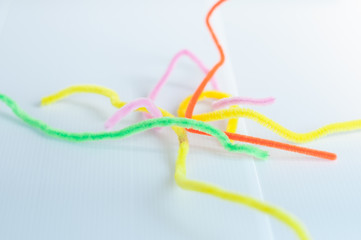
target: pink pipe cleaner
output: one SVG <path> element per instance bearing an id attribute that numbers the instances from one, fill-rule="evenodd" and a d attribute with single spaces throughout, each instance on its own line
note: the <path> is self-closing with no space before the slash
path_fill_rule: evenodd
<path id="1" fill-rule="evenodd" d="M 154 104 L 151 99 L 145 98 L 140 98 L 128 103 L 118 110 L 113 116 L 109 118 L 105 124 L 105 128 L 108 130 L 114 127 L 116 124 L 118 122 L 123 118 L 130 112 L 136 109 L 143 107 L 145 107 L 149 112 L 152 116 L 157 118 L 162 117 L 162 113 L 161 112 Z"/>
<path id="2" fill-rule="evenodd" d="M 229 97 L 231 98 L 226 98 L 216 101 L 213 104 L 212 102 L 212 107 L 215 109 L 219 109 L 234 105 L 245 104 L 263 105 L 272 104 L 275 100 L 276 99 L 272 97 L 261 99 L 257 99 L 238 97 Z"/>
<path id="3" fill-rule="evenodd" d="M 171 61 L 165 73 L 151 92 L 149 96 L 150 99 L 154 101 L 158 93 L 163 86 L 167 80 L 175 65 L 179 58 L 184 55 L 187 56 L 197 64 L 206 75 L 209 71 L 205 66 L 194 54 L 189 51 L 185 49 L 186 50 L 182 50 L 175 55 Z M 212 86 L 215 90 L 219 90 L 218 84 L 214 78 L 212 78 L 211 81 Z"/>

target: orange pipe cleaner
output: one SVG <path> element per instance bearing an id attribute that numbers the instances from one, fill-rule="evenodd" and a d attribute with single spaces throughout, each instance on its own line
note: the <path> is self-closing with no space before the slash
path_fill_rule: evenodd
<path id="1" fill-rule="evenodd" d="M 246 142 L 258 145 L 266 146 L 299 153 L 325 159 L 334 160 L 338 157 L 336 154 L 324 151 L 317 150 L 301 147 L 293 145 L 270 140 L 243 135 L 229 132 L 225 132 L 229 139 L 239 141 Z M 216 8 L 227 0 L 220 0 L 211 8 L 206 17 L 206 21 L 207 27 L 218 50 L 220 54 L 220 59 L 207 74 L 192 96 L 186 110 L 185 117 L 192 118 L 194 109 L 197 102 L 201 94 L 218 69 L 222 66 L 225 61 L 225 56 L 222 48 L 210 24 L 209 20 L 212 14 Z M 207 135 L 205 133 L 191 129 L 187 129 L 187 131 L 198 134 Z"/>

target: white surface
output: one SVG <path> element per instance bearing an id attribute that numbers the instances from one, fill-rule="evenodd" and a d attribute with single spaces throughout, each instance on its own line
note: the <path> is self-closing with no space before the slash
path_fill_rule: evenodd
<path id="1" fill-rule="evenodd" d="M 256 109 L 287 127 L 299 132 L 308 131 L 332 122 L 360 119 L 361 111 L 357 104 L 361 101 L 360 89 L 361 73 L 361 1 L 312 1 L 295 4 L 288 1 L 275 1 L 268 3 L 243 4 L 234 1 L 224 8 L 224 24 L 227 34 L 228 48 L 232 50 L 229 55 L 238 83 L 240 94 L 246 96 L 276 96 L 276 103 L 272 106 Z M 359 204 L 361 198 L 359 185 L 361 165 L 360 158 L 360 132 L 340 134 L 322 139 L 304 146 L 331 151 L 338 154 L 338 160 L 334 163 L 271 150 L 271 160 L 265 164 L 256 162 L 257 169 L 265 199 L 285 208 L 296 215 L 305 223 L 314 239 L 359 239 L 361 222 L 359 218 L 361 211 Z M 248 134 L 282 140 L 277 135 L 252 122 L 246 121 Z M 292 239 L 279 223 L 272 220 L 272 228 L 275 239 Z"/>
<path id="2" fill-rule="evenodd" d="M 176 186 L 173 177 L 177 146 L 174 134 L 168 129 L 159 133 L 147 132 L 123 140 L 74 144 L 50 138 L 30 129 L 14 117 L 7 108 L 0 107 L 0 239 L 295 239 L 293 233 L 283 225 L 255 211 L 201 194 L 181 190 Z M 30 114 L 55 127 L 70 131 L 101 131 L 105 120 L 115 111 L 106 99 L 93 95 L 77 95 L 45 108 L 39 108 L 40 98 L 72 84 L 92 83 L 115 89 L 124 101 L 146 96 L 165 70 L 173 54 L 184 48 L 192 50 L 210 67 L 219 58 L 204 24 L 204 16 L 212 3 L 189 1 L 135 1 L 131 2 L 107 1 L 0 1 L 0 91 L 13 98 Z M 253 3 L 229 1 L 214 15 L 213 22 L 227 53 L 227 63 L 217 75 L 223 90 L 233 94 L 254 97 L 276 96 L 277 101 L 274 105 L 257 109 L 286 126 L 297 131 L 307 131 L 330 122 L 361 118 L 361 110 L 356 106 L 361 98 L 358 91 L 361 74 L 361 14 L 361 5 L 356 1 L 326 1 L 299 3 L 285 1 L 267 3 L 260 1 Z M 190 135 L 191 148 L 187 166 L 189 177 L 213 183 L 228 189 L 269 201 L 291 212 L 304 222 L 314 239 L 356 239 L 360 234 L 359 186 L 361 165 L 357 156 L 361 134 L 356 133 L 333 136 L 305 145 L 338 153 L 338 162 L 332 162 L 271 150 L 272 156 L 267 163 L 257 162 L 245 156 L 225 152 L 214 139 Z M 177 66 L 159 99 L 160 106 L 174 112 L 183 98 L 193 92 L 203 75 L 189 60 L 183 59 Z M 241 123 L 239 131 L 262 137 L 280 140 L 275 134 L 247 120 Z M 140 115 L 135 114 L 122 123 L 119 127 L 140 119 Z"/>

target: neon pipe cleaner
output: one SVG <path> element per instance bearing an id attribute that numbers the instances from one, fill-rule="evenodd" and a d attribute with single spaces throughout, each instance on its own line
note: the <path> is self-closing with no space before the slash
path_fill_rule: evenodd
<path id="1" fill-rule="evenodd" d="M 154 101 L 155 100 L 158 93 L 163 86 L 166 82 L 177 61 L 178 61 L 181 56 L 187 56 L 196 63 L 199 67 L 205 74 L 208 73 L 208 69 L 205 66 L 193 53 L 188 50 L 184 49 L 179 52 L 174 56 L 169 65 L 165 73 L 157 84 L 151 92 L 149 96 L 150 99 Z M 211 82 L 213 89 L 218 90 L 219 90 L 218 84 L 214 78 L 213 79 L 212 77 Z"/>
<path id="2" fill-rule="evenodd" d="M 275 141 L 243 135 L 229 132 L 224 133 L 232 140 L 246 142 L 258 145 L 271 147 L 293 152 L 330 160 L 334 160 L 337 158 L 336 154 L 328 152 L 311 149 Z M 205 98 L 219 98 L 226 97 L 230 94 L 213 91 L 206 91 L 201 94 L 199 99 L 201 100 Z M 178 116 L 182 118 L 185 114 L 186 108 L 192 96 L 190 96 L 183 100 L 178 109 Z M 233 109 L 227 110 L 229 111 L 237 110 L 240 108 L 238 106 Z M 217 116 L 221 119 L 224 117 L 221 113 Z M 198 118 L 199 115 L 194 115 L 193 118 Z M 189 129 L 190 132 L 194 132 L 194 130 Z M 201 118 L 200 120 L 204 120 L 207 118 Z M 199 132 L 195 132 L 199 134 L 204 134 Z M 211 112 L 210 115 L 215 112 Z M 232 116 L 228 118 L 233 118 Z"/>
<path id="3" fill-rule="evenodd" d="M 165 83 L 170 72 L 174 66 L 176 60 L 183 54 L 188 54 L 192 57 L 193 55 L 186 50 L 182 50 L 184 51 L 179 52 L 173 59 L 163 78 L 158 83 L 156 87 L 152 92 L 150 95 L 154 100 L 160 89 Z M 237 98 L 232 99 L 232 102 L 247 101 L 250 103 L 269 103 L 273 101 L 274 100 L 273 98 L 263 99 L 264 100 L 250 99 L 239 98 L 235 97 Z M 229 123 L 227 126 L 227 132 L 229 133 L 233 133 L 236 131 L 237 127 L 237 118 L 232 118 L 234 119 L 230 119 Z M 301 150 L 303 151 L 296 151 L 299 153 L 305 153 L 309 152 L 314 156 L 318 157 L 322 157 L 324 156 L 324 152 L 316 151 L 311 151 L 313 152 Z M 330 159 L 332 160 L 336 158 L 337 157 L 333 154 L 326 156 L 326 159 Z M 278 146 L 280 145 L 275 145 L 274 142 L 268 142 L 270 143 L 266 146 Z M 290 149 L 289 145 L 283 145 L 283 149 Z M 222 106 L 225 103 L 221 103 Z M 226 105 L 227 103 L 229 101 L 226 101 Z M 255 143 L 254 141 L 251 143 Z"/>
<path id="4" fill-rule="evenodd" d="M 179 52 L 174 56 L 165 73 L 151 92 L 149 96 L 150 99 L 154 101 L 156 98 L 159 92 L 166 82 L 177 61 L 178 61 L 181 56 L 187 56 L 197 64 L 206 75 L 209 71 L 205 66 L 193 53 L 188 50 L 184 49 Z M 239 119 L 230 119 L 228 124 L 227 125 L 227 131 L 231 132 L 235 132 L 237 128 L 238 120 Z M 219 90 L 219 88 L 217 82 L 213 77 L 210 81 L 214 90 Z M 145 118 L 148 119 L 152 117 L 152 116 L 146 113 L 144 113 Z"/>
<path id="5" fill-rule="evenodd" d="M 271 104 L 276 100 L 272 97 L 262 99 L 258 99 L 239 97 L 229 97 L 231 98 L 227 98 L 219 100 L 211 104 L 214 109 L 219 109 L 228 107 L 228 106 L 244 104 L 264 105 L 269 104 Z"/>
<path id="6" fill-rule="evenodd" d="M 195 56 L 192 52 L 186 49 L 182 49 L 184 50 L 179 51 L 172 59 L 165 73 L 162 77 L 158 82 L 149 95 L 149 99 L 155 101 L 156 98 L 159 92 L 164 85 L 168 79 L 175 66 L 175 65 L 180 58 L 180 57 L 184 56 L 188 56 L 192 61 L 196 63 L 201 70 L 206 74 L 209 70 L 207 68 L 202 62 L 202 61 Z M 218 90 L 219 90 L 219 88 L 217 82 L 214 78 L 213 79 L 212 77 L 211 82 L 213 89 Z M 146 113 L 144 113 L 144 117 L 147 118 L 151 118 L 152 116 Z"/>
<path id="7" fill-rule="evenodd" d="M 217 38 L 209 22 L 209 20 L 212 14 L 217 7 L 222 4 L 226 0 L 220 0 L 211 8 L 206 17 L 206 23 L 213 40 L 220 53 L 220 59 L 215 65 L 207 74 L 192 96 L 186 111 L 185 117 L 190 118 L 192 118 L 192 116 L 196 103 L 204 89 L 207 84 L 214 75 L 218 69 L 222 66 L 225 60 L 225 58 L 223 50 L 219 43 Z"/>
<path id="8" fill-rule="evenodd" d="M 109 129 L 113 128 L 116 124 L 118 122 L 129 113 L 134 110 L 144 107 L 152 114 L 154 118 L 158 118 L 162 117 L 162 113 L 161 112 L 154 104 L 150 99 L 146 98 L 141 98 L 134 100 L 125 105 L 116 112 L 105 124 L 105 129 Z M 230 119 L 230 124 L 227 127 L 227 131 L 236 131 L 238 118 L 233 118 L 235 119 Z M 236 121 L 234 122 L 236 123 L 232 122 L 231 121 Z"/>
<path id="9" fill-rule="evenodd" d="M 255 209 L 261 212 L 271 215 L 291 228 L 297 235 L 299 239 L 306 240 L 310 239 L 306 230 L 302 224 L 294 217 L 282 209 L 272 206 L 266 203 L 247 196 L 229 192 L 215 186 L 205 183 L 199 181 L 191 180 L 186 177 L 186 158 L 189 148 L 186 132 L 182 128 L 176 127 L 172 127 L 178 136 L 180 146 L 176 163 L 175 179 L 177 184 L 184 189 L 207 194 L 226 200 L 244 205 Z M 32 118 L 19 108 L 15 102 L 6 96 L 0 94 L 0 101 L 3 101 L 14 113 L 17 116 L 30 126 L 38 129 L 50 135 L 72 141 L 98 140 L 107 138 L 119 138 L 131 135 L 144 130 L 157 126 L 172 126 L 170 119 L 177 120 L 173 118 L 162 118 L 147 120 L 142 123 L 133 125 L 120 131 L 104 133 L 70 133 L 54 129 L 42 122 Z M 191 124 L 185 124 L 184 120 L 196 122 L 197 121 L 186 119 L 178 119 L 181 126 L 187 127 Z M 237 147 L 230 151 L 243 152 L 245 149 Z M 227 141 L 227 137 L 223 136 L 221 142 Z M 228 141 L 228 147 L 238 145 L 233 145 Z M 206 127 L 211 127 L 207 130 L 212 130 L 211 125 Z M 177 121 L 172 123 L 175 126 Z"/>
<path id="10" fill-rule="evenodd" d="M 275 141 L 237 134 L 231 135 L 231 133 L 225 133 L 230 139 L 269 147 L 277 148 L 283 150 L 290 151 L 321 158 L 333 160 L 336 159 L 336 155 L 332 153 L 320 151 L 302 147 L 292 145 Z M 79 85 L 69 87 L 49 96 L 42 99 L 42 105 L 47 105 L 57 101 L 65 97 L 75 93 L 94 93 L 102 95 L 108 97 L 110 100 L 112 105 L 119 108 L 123 107 L 126 103 L 119 100 L 117 93 L 110 89 L 103 87 L 95 85 Z M 202 100 L 204 97 L 217 98 L 227 97 L 231 95 L 225 93 L 213 91 L 202 93 L 201 98 Z M 159 108 L 163 115 L 168 117 L 173 116 L 163 109 Z M 141 108 L 136 111 L 148 112 L 145 108 Z M 187 104 L 187 99 L 181 103 L 181 107 Z M 178 113 L 181 117 L 181 112 L 179 108 Z"/>
<path id="11" fill-rule="evenodd" d="M 159 92 L 164 85 L 168 79 L 170 74 L 174 68 L 175 64 L 179 60 L 181 56 L 187 56 L 196 63 L 206 75 L 209 71 L 201 61 L 201 60 L 196 57 L 190 50 L 185 49 L 180 51 L 174 56 L 169 65 L 165 73 L 150 93 L 149 98 L 154 101 L 156 98 Z M 234 103 L 233 105 L 243 104 L 258 104 L 260 105 L 273 103 L 275 98 L 269 97 L 271 98 L 259 99 L 247 98 L 237 97 L 233 97 L 228 100 L 222 100 L 218 103 L 213 103 L 213 107 L 218 108 L 222 108 L 226 106 L 232 105 L 228 103 L 228 101 Z M 217 83 L 216 79 L 212 78 L 211 77 L 210 82 L 212 85 L 213 89 L 219 91 L 218 83 Z"/>
<path id="12" fill-rule="evenodd" d="M 212 107 L 215 109 L 230 107 L 231 109 L 235 109 L 237 106 L 235 105 L 243 104 L 247 104 L 264 105 L 273 103 L 275 99 L 271 97 L 270 98 L 258 99 L 239 97 L 229 97 L 231 98 L 222 99 L 212 103 Z M 238 119 L 239 118 L 231 118 L 228 123 L 226 131 L 227 132 L 235 133 L 237 131 Z"/>
<path id="13" fill-rule="evenodd" d="M 193 119 L 204 121 L 214 121 L 238 117 L 244 117 L 252 120 L 268 128 L 280 136 L 288 140 L 293 142 L 302 143 L 309 142 L 322 137 L 329 134 L 348 131 L 357 130 L 361 129 L 361 120 L 357 120 L 335 123 L 329 124 L 317 129 L 307 133 L 296 133 L 282 126 L 271 119 L 261 114 L 256 111 L 246 108 L 237 107 L 234 109 L 226 109 L 195 115 L 193 115 Z M 178 115 L 183 118 L 185 109 L 191 96 L 188 96 L 180 105 L 178 111 Z M 207 95 L 212 96 L 213 91 L 206 91 Z"/>
<path id="14" fill-rule="evenodd" d="M 226 0 L 220 0 L 211 8 L 206 17 L 206 21 L 207 27 L 218 50 L 220 54 L 220 59 L 206 76 L 198 87 L 193 95 L 192 95 L 185 112 L 185 117 L 192 118 L 193 114 L 194 108 L 197 102 L 205 87 L 215 73 L 221 66 L 224 63 L 225 59 L 224 53 L 222 48 L 209 22 L 210 17 L 216 8 Z M 289 149 L 290 145 L 283 145 L 279 143 L 275 144 L 275 142 L 268 140 L 264 141 L 259 139 L 252 139 L 251 141 L 254 141 L 254 144 L 259 144 L 271 146 L 275 146 L 292 151 L 307 154 L 313 156 L 324 158 L 332 160 L 336 159 L 336 155 L 326 152 L 308 149 L 309 150 L 301 149 L 297 149 L 295 146 Z M 247 136 L 226 132 L 227 136 L 234 140 L 250 141 L 249 136 Z M 231 112 L 239 109 L 228 109 L 223 111 Z M 187 129 L 188 131 L 203 134 L 197 131 L 191 129 Z M 231 118 L 237 117 L 236 115 Z M 220 114 L 218 117 L 222 117 Z M 211 114 L 215 113 L 208 113 Z"/>
<path id="15" fill-rule="evenodd" d="M 238 118 L 232 118 L 228 120 L 228 125 L 227 123 L 226 131 L 229 132 L 235 133 L 237 131 L 238 123 Z M 231 108 L 235 107 L 233 106 L 229 107 Z M 232 139 L 231 142 L 233 141 Z"/>
<path id="16" fill-rule="evenodd" d="M 116 112 L 105 124 L 105 128 L 108 129 L 113 128 L 116 123 L 130 112 L 141 107 L 145 107 L 149 113 L 153 115 L 153 117 L 158 118 L 162 117 L 162 113 L 161 112 L 154 104 L 150 99 L 146 98 L 139 98 L 125 105 Z"/>
<path id="17" fill-rule="evenodd" d="M 255 147 L 249 145 L 233 144 L 229 141 L 228 137 L 221 131 L 206 123 L 190 119 L 181 118 L 165 117 L 146 120 L 137 124 L 132 125 L 121 130 L 113 132 L 87 133 L 70 133 L 53 128 L 38 120 L 32 118 L 19 108 L 15 102 L 8 97 L 0 93 L 0 100 L 4 102 L 14 113 L 17 116 L 29 125 L 42 131 L 51 136 L 57 137 L 72 141 L 91 141 L 107 139 L 112 139 L 123 138 L 152 128 L 159 127 L 174 126 L 191 128 L 196 129 L 216 137 L 224 148 L 230 151 L 245 153 L 260 159 L 265 159 L 269 156 L 267 152 Z"/>
<path id="18" fill-rule="evenodd" d="M 290 130 L 284 127 L 267 117 L 253 110 L 245 108 L 240 108 L 236 109 L 230 109 L 220 110 L 208 113 L 196 115 L 193 116 L 193 119 L 204 121 L 213 121 L 238 117 L 244 117 L 252 120 L 257 122 L 262 125 L 268 128 L 280 136 L 290 141 L 298 143 L 302 143 L 309 142 L 322 137 L 329 134 L 350 131 L 357 130 L 361 130 L 361 120 L 356 120 L 329 124 L 312 131 L 305 133 L 297 133 Z"/>
<path id="19" fill-rule="evenodd" d="M 179 52 L 174 56 L 165 73 L 151 92 L 149 98 L 154 101 L 156 98 L 159 92 L 166 82 L 177 61 L 178 61 L 181 56 L 187 56 L 197 64 L 203 71 L 206 75 L 208 73 L 208 69 L 204 65 L 193 53 L 188 50 L 184 49 Z M 239 101 L 231 100 L 236 104 L 243 103 L 248 104 L 246 103 L 253 104 L 267 104 L 273 102 L 274 98 L 262 99 L 255 99 L 239 98 Z M 235 132 L 237 128 L 238 121 L 237 117 L 229 120 L 227 127 L 227 132 Z M 219 90 L 217 82 L 213 77 L 210 81 L 214 90 Z M 151 118 L 151 116 L 146 113 L 143 115 L 147 118 Z M 222 103 L 221 102 L 222 106 L 229 105 L 227 100 L 226 103 Z"/>
<path id="20" fill-rule="evenodd" d="M 187 56 L 197 64 L 206 75 L 209 71 L 205 66 L 193 53 L 188 50 L 184 49 L 179 52 L 174 56 L 165 73 L 151 92 L 149 96 L 151 100 L 155 101 L 156 98 L 159 92 L 166 82 L 177 61 L 178 61 L 181 56 Z M 234 118 L 236 119 L 230 119 L 227 125 L 227 131 L 230 132 L 235 132 L 237 128 L 238 123 L 238 119 Z M 210 81 L 214 90 L 219 90 L 219 88 L 217 82 L 213 77 Z M 152 116 L 146 113 L 144 113 L 144 117 L 147 119 L 151 118 Z"/>
<path id="21" fill-rule="evenodd" d="M 178 157 L 176 162 L 175 179 L 177 184 L 184 189 L 204 193 L 226 200 L 237 203 L 242 204 L 255 209 L 261 212 L 271 215 L 291 228 L 297 235 L 299 239 L 306 240 L 310 238 L 304 226 L 294 217 L 285 211 L 276 207 L 270 205 L 264 202 L 259 201 L 253 198 L 235 193 L 229 192 L 212 185 L 205 183 L 188 179 L 186 176 L 186 157 L 188 153 L 189 147 L 186 131 L 182 128 L 176 127 L 172 127 L 172 128 L 178 136 L 178 138 L 180 145 L 178 153 Z M 124 106 L 126 103 L 120 101 L 114 91 L 102 88 L 94 88 L 94 86 L 88 86 L 82 89 L 89 93 L 97 93 L 109 97 L 113 106 L 118 107 Z M 74 89 L 78 91 L 82 88 L 77 87 L 66 89 L 58 93 L 43 99 L 41 104 L 50 104 L 62 98 L 71 94 Z M 164 110 L 158 109 L 164 114 L 162 115 L 172 117 L 172 115 Z M 141 108 L 140 111 L 148 111 L 144 108 Z"/>
<path id="22" fill-rule="evenodd" d="M 114 115 L 113 124 L 127 112 L 131 111 L 139 106 L 146 106 L 136 110 L 143 111 L 148 111 L 159 115 L 159 111 L 166 117 L 148 120 L 135 124 L 116 132 L 94 133 L 71 133 L 55 129 L 38 120 L 32 118 L 19 108 L 16 103 L 5 95 L 0 95 L 0 100 L 9 106 L 16 115 L 29 125 L 42 131 L 52 136 L 74 141 L 81 141 L 122 138 L 144 131 L 151 128 L 160 127 L 171 126 L 178 136 L 180 144 L 179 152 L 176 167 L 175 179 L 178 185 L 185 189 L 206 193 L 229 201 L 241 203 L 273 216 L 293 229 L 300 239 L 309 239 L 308 234 L 300 222 L 296 219 L 284 211 L 249 197 L 225 191 L 214 186 L 204 183 L 187 179 L 186 176 L 186 166 L 185 162 L 189 147 L 187 136 L 184 127 L 193 132 L 215 136 L 220 142 L 224 148 L 230 151 L 247 153 L 262 159 L 267 158 L 267 153 L 255 147 L 238 144 L 232 144 L 227 137 L 239 140 L 240 135 L 228 132 L 224 133 L 205 123 L 194 120 L 195 119 L 175 118 L 164 110 L 160 109 L 158 112 L 152 112 L 151 108 L 156 108 L 154 104 L 143 104 L 139 100 L 128 104 L 121 102 L 114 91 L 107 89 L 98 89 L 86 86 L 86 91 L 101 94 L 110 98 L 111 102 L 114 106 L 120 107 L 125 106 L 123 112 Z M 224 55 L 221 48 L 209 23 L 209 18 L 215 8 L 224 1 L 219 1 L 210 11 L 207 16 L 207 25 L 217 46 L 221 53 L 221 59 L 211 70 L 196 91 L 198 95 L 195 98 L 196 92 L 189 100 L 185 110 L 185 114 L 188 118 L 192 118 L 192 116 L 195 105 L 202 95 L 204 88 L 217 70 L 224 63 Z M 214 120 L 225 119 L 231 119 L 230 122 L 236 122 L 240 114 L 236 111 L 243 110 L 237 106 L 232 106 L 229 110 L 222 110 L 227 113 L 226 116 L 220 116 L 223 112 L 219 111 L 208 113 L 212 115 L 208 120 L 214 118 Z M 43 104 L 49 103 L 57 100 L 67 95 L 72 94 L 72 90 L 66 89 L 61 97 L 56 94 L 43 100 Z M 255 141 L 264 140 L 246 136 L 249 141 Z M 226 131 L 234 129 L 234 125 L 229 124 Z M 80 86 L 74 88 L 78 91 L 85 90 Z M 276 143 L 273 141 L 265 140 L 267 144 Z M 193 103 L 193 110 L 188 110 Z M 360 124 L 356 121 L 352 121 L 355 125 Z M 321 151 L 311 150 L 318 154 Z M 201 115 L 195 115 L 194 118 Z M 204 86 L 201 90 L 202 83 Z"/>
<path id="23" fill-rule="evenodd" d="M 192 118 L 193 111 L 197 101 L 198 101 L 200 95 L 209 81 L 211 80 L 213 76 L 220 66 L 224 63 L 225 59 L 225 57 L 222 49 L 209 23 L 209 19 L 215 9 L 224 1 L 221 0 L 215 4 L 210 10 L 207 15 L 206 19 L 206 23 L 208 28 L 217 47 L 220 53 L 220 60 L 207 74 L 202 82 L 193 95 L 191 100 L 186 111 L 186 115 L 184 115 L 188 118 Z M 236 131 L 238 123 L 238 119 L 234 118 L 229 120 L 226 131 L 234 133 Z M 191 129 L 187 129 L 187 131 L 200 134 L 200 132 L 195 131 Z"/>
<path id="24" fill-rule="evenodd" d="M 114 127 L 120 120 L 132 111 L 135 110 L 142 108 L 146 108 L 148 112 L 152 114 L 154 118 L 158 118 L 162 117 L 162 113 L 161 112 L 153 102 L 148 98 L 141 98 L 132 101 L 122 107 L 105 123 L 105 127 L 106 129 L 110 129 Z M 230 123 L 227 127 L 228 131 L 235 131 L 237 127 L 237 123 L 238 119 L 234 117 L 234 119 L 230 119 Z M 235 120 L 235 123 L 231 122 L 232 120 L 234 121 Z"/>

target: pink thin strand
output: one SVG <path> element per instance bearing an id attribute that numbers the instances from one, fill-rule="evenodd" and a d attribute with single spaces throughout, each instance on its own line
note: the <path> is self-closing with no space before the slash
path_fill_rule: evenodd
<path id="1" fill-rule="evenodd" d="M 209 70 L 193 53 L 188 50 L 184 49 L 179 52 L 174 56 L 169 65 L 165 73 L 157 84 L 151 92 L 149 96 L 150 99 L 154 101 L 155 100 L 158 93 L 163 86 L 167 80 L 175 65 L 178 60 L 182 55 L 187 56 L 196 63 L 201 70 L 206 74 L 210 71 Z M 214 90 L 219 90 L 218 84 L 214 78 L 212 78 L 211 81 L 212 86 Z"/>
<path id="2" fill-rule="evenodd" d="M 231 98 L 227 98 L 221 99 L 212 103 L 212 107 L 215 109 L 219 109 L 228 107 L 229 106 L 243 104 L 263 105 L 271 104 L 274 103 L 275 99 L 276 98 L 271 97 L 262 99 L 258 99 L 239 97 L 229 97 Z"/>
<path id="3" fill-rule="evenodd" d="M 148 110 L 148 111 L 153 117 L 158 118 L 162 117 L 162 113 L 161 112 L 150 99 L 146 98 L 140 98 L 128 103 L 118 110 L 113 116 L 109 118 L 105 124 L 105 128 L 108 130 L 112 128 L 123 118 L 129 113 L 139 108 L 144 107 Z"/>

